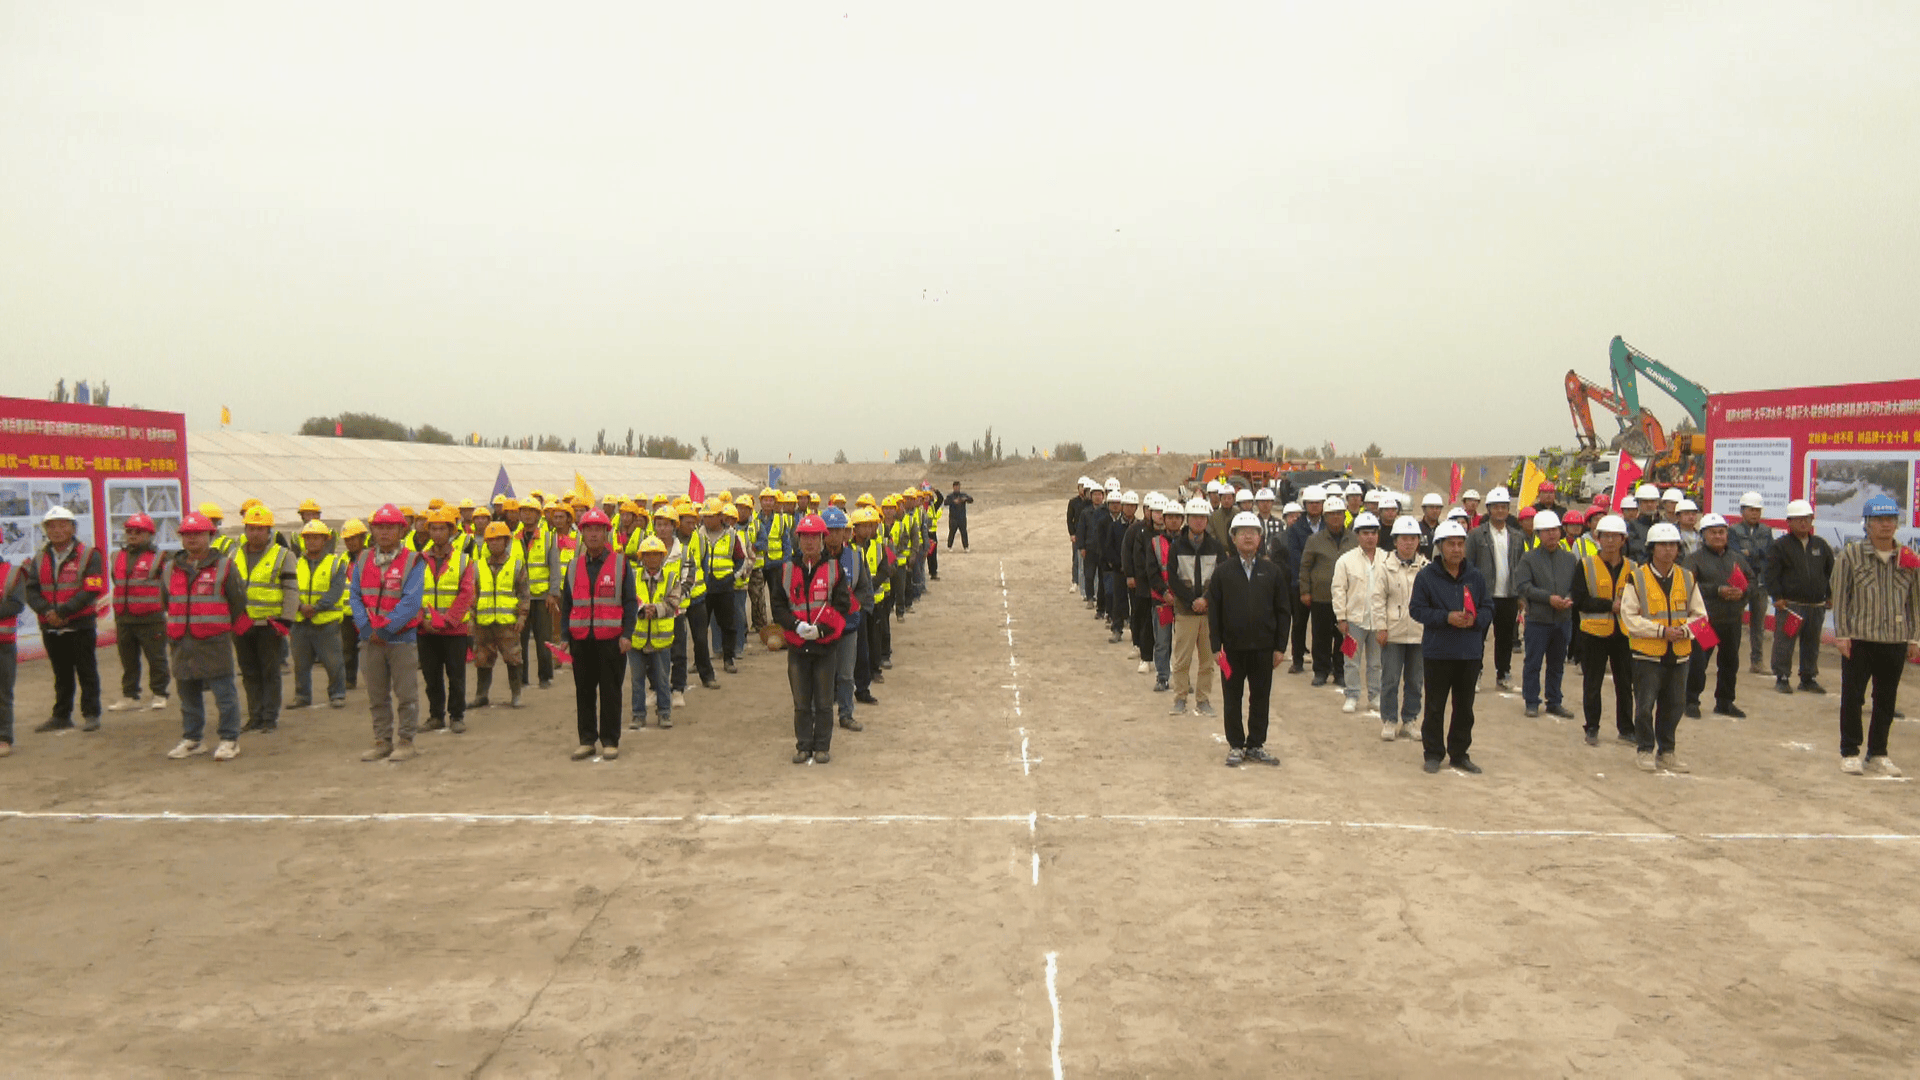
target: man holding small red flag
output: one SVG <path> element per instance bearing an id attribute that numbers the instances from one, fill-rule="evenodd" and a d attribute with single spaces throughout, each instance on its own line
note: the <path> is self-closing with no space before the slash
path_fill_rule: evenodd
<path id="1" fill-rule="evenodd" d="M 1424 627 L 1422 649 L 1426 699 L 1422 733 L 1425 772 L 1437 773 L 1445 759 L 1457 770 L 1474 775 L 1483 771 L 1469 756 L 1474 720 L 1474 698 L 1481 671 L 1486 633 L 1494 618 L 1486 578 L 1466 559 L 1467 531 L 1456 519 L 1443 522 L 1435 532 L 1436 559 L 1416 576 L 1409 606 L 1409 615 Z M 1451 727 L 1446 724 L 1448 699 L 1453 703 Z"/>
<path id="2" fill-rule="evenodd" d="M 1700 641 L 1689 662 L 1685 716 L 1693 720 L 1701 717 L 1700 705 L 1710 660 L 1718 654 L 1714 714 L 1739 719 L 1746 715 L 1734 703 L 1740 659 L 1742 619 L 1747 609 L 1748 590 L 1758 570 L 1730 545 L 1730 528 L 1721 514 L 1706 514 L 1700 522 L 1702 547 L 1686 558 L 1684 566 L 1696 576 L 1698 589 L 1705 600 L 1708 622 L 1718 643 L 1709 647 Z"/>

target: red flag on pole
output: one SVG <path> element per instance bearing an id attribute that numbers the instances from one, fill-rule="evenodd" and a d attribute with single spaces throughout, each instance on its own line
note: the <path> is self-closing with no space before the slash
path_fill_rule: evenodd
<path id="1" fill-rule="evenodd" d="M 1611 508 L 1615 512 L 1619 512 L 1621 500 L 1631 495 L 1636 484 L 1644 473 L 1634 458 L 1622 450 L 1616 466 Z"/>
<path id="2" fill-rule="evenodd" d="M 335 428 L 335 434 L 337 438 L 343 435 L 343 427 L 341 422 L 336 421 Z"/>
<path id="3" fill-rule="evenodd" d="M 697 503 L 703 502 L 707 496 L 704 486 L 694 471 L 690 470 L 689 474 L 688 493 L 690 499 Z"/>
<path id="4" fill-rule="evenodd" d="M 1477 606 L 1470 589 L 1463 587 L 1463 612 L 1470 616 L 1477 616 Z"/>
<path id="5" fill-rule="evenodd" d="M 1729 576 L 1727 584 L 1731 587 L 1738 589 L 1746 589 L 1750 583 L 1740 567 L 1735 566 Z"/>
<path id="6" fill-rule="evenodd" d="M 1463 487 L 1464 479 L 1464 469 L 1457 461 L 1451 464 L 1450 472 L 1449 491 L 1448 500 L 1449 504 L 1457 504 Z"/>

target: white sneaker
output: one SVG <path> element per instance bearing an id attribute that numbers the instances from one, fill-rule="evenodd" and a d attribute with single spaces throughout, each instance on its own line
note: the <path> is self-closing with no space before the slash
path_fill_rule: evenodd
<path id="1" fill-rule="evenodd" d="M 674 708 L 684 708 L 686 705 L 685 693 L 681 691 L 673 691 L 671 694 L 671 703 Z"/>
<path id="2" fill-rule="evenodd" d="M 1863 762 L 1859 755 L 1854 756 L 1843 756 L 1841 766 L 1842 772 L 1851 775 L 1863 775 Z"/>
<path id="3" fill-rule="evenodd" d="M 1389 742 L 1395 741 L 1398 733 L 1398 726 L 1391 722 L 1385 722 L 1382 727 L 1381 734 L 1381 740 Z"/>
<path id="4" fill-rule="evenodd" d="M 169 701 L 167 697 L 159 696 L 154 698 L 148 707 L 150 711 L 163 711 L 168 708 Z"/>
<path id="5" fill-rule="evenodd" d="M 235 741 L 221 741 L 212 756 L 215 761 L 228 761 L 238 756 L 239 750 Z"/>
<path id="6" fill-rule="evenodd" d="M 1146 673 L 1150 671 L 1152 666 L 1150 662 L 1144 660 L 1139 662 L 1136 669 L 1136 673 Z"/>
<path id="7" fill-rule="evenodd" d="M 1351 714 L 1357 712 L 1357 699 L 1349 697 L 1345 699 L 1341 711 L 1347 714 Z"/>
<path id="8" fill-rule="evenodd" d="M 1887 756 L 1866 758 L 1865 771 L 1870 774 L 1887 777 L 1903 777 L 1903 773 Z"/>
<path id="9" fill-rule="evenodd" d="M 206 749 L 203 742 L 182 739 L 175 748 L 168 752 L 167 757 L 171 759 L 178 760 L 205 753 Z"/>
<path id="10" fill-rule="evenodd" d="M 123 698 L 123 699 L 107 707 L 107 711 L 114 712 L 119 712 L 137 709 L 140 707 L 137 699 L 131 698 Z"/>

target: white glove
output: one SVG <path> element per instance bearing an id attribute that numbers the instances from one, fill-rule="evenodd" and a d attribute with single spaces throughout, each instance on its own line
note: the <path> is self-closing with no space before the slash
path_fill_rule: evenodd
<path id="1" fill-rule="evenodd" d="M 796 625 L 796 634 L 805 640 L 816 640 L 820 634 L 817 626 L 809 622 L 801 621 Z"/>

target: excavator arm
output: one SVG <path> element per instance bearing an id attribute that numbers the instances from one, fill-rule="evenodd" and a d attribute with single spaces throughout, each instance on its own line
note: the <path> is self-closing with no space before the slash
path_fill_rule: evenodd
<path id="1" fill-rule="evenodd" d="M 1682 376 L 1666 365 L 1624 342 L 1623 337 L 1615 336 L 1610 343 L 1610 367 L 1615 393 L 1631 415 L 1642 412 L 1638 396 L 1637 375 L 1644 374 L 1684 408 L 1697 429 L 1705 430 L 1709 392 L 1704 387 Z"/>
<path id="2" fill-rule="evenodd" d="M 1650 410 L 1631 408 L 1619 395 L 1585 379 L 1573 371 L 1568 371 L 1564 380 L 1565 390 L 1581 450 L 1597 453 L 1601 448 L 1592 418 L 1590 403 L 1596 402 L 1618 419 L 1622 432 L 1616 443 L 1636 456 L 1662 453 L 1667 447 L 1667 440 L 1662 426 Z"/>

